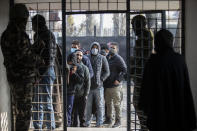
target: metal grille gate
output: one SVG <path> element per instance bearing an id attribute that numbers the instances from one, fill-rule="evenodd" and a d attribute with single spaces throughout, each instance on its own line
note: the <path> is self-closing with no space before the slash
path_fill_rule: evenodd
<path id="1" fill-rule="evenodd" d="M 57 22 L 61 22 L 62 25 L 66 25 L 66 16 L 72 15 L 83 14 L 99 14 L 118 13 L 122 13 L 126 14 L 126 58 L 128 70 L 127 85 L 127 131 L 133 130 L 135 131 L 140 130 L 141 126 L 139 122 L 137 114 L 133 105 L 133 87 L 131 83 L 131 77 L 135 84 L 137 77 L 141 77 L 142 74 L 131 74 L 131 61 L 136 58 L 134 53 L 132 52 L 136 50 L 134 45 L 136 38 L 132 28 L 131 21 L 134 16 L 139 14 L 143 15 L 147 17 L 147 21 L 154 21 L 152 26 L 149 23 L 147 28 L 151 30 L 153 34 L 160 29 L 163 28 L 169 29 L 173 32 L 175 38 L 174 47 L 177 52 L 184 54 L 184 29 L 182 25 L 184 25 L 184 9 L 184 1 L 180 0 L 60 0 L 54 1 L 48 0 L 41 0 L 36 2 L 32 1 L 19 0 L 15 0 L 15 3 L 24 3 L 30 10 L 31 17 L 32 16 L 37 13 L 41 14 L 45 14 L 45 18 L 47 19 L 47 24 L 50 30 L 54 32 L 59 32 L 62 37 L 62 55 L 59 59 L 63 61 L 62 69 L 65 68 L 65 64 L 67 48 L 66 39 L 66 28 L 67 27 L 63 26 L 59 28 L 54 25 Z M 63 71 L 63 75 L 56 74 L 58 78 L 53 86 L 57 87 L 53 95 L 55 96 L 58 101 L 52 104 L 58 104 L 60 109 L 57 113 L 63 115 L 63 109 L 62 103 L 65 108 L 66 102 L 66 82 L 64 69 Z M 31 40 L 33 36 L 31 25 L 31 20 L 29 20 L 27 32 L 30 36 Z M 63 130 L 67 131 L 66 120 L 64 120 Z M 175 11 L 176 16 L 172 18 L 169 15 Z M 141 68 L 145 67 L 143 62 L 140 67 L 135 64 L 137 68 Z M 63 92 L 63 101 L 62 99 L 61 92 Z M 66 113 L 64 113 L 64 118 L 66 118 Z M 9 3 L 14 3 L 13 0 Z M 61 128 L 56 130 L 62 130 Z M 140 58 L 144 59 L 143 56 Z"/>
<path id="2" fill-rule="evenodd" d="M 161 29 L 165 29 L 166 25 L 165 19 L 164 14 L 165 16 L 165 11 L 161 11 L 157 10 L 159 11 L 149 11 L 131 12 L 130 15 L 130 23 L 134 24 L 130 28 L 131 36 L 130 38 L 131 42 L 129 43 L 132 43 L 130 48 L 132 53 L 130 55 L 131 61 L 130 66 L 131 64 L 131 78 L 133 81 L 134 85 L 131 89 L 131 95 L 133 99 L 131 101 L 131 125 L 134 124 L 131 127 L 132 130 L 147 130 L 144 124 L 145 120 L 142 113 L 138 108 L 137 103 L 139 96 L 139 92 L 145 64 L 146 60 L 150 57 L 151 52 L 154 53 L 154 51 L 152 51 L 153 45 L 153 41 L 154 33 L 151 36 L 151 32 L 155 32 L 156 32 Z M 145 16 L 152 15 L 150 16 L 155 16 L 155 18 L 149 19 L 145 22 L 147 22 L 147 32 L 150 31 L 150 34 L 147 35 L 143 29 L 143 27 L 142 26 L 140 30 L 140 34 L 136 35 L 133 27 L 135 23 L 132 23 L 136 16 L 140 16 L 139 15 Z M 153 25 L 149 25 L 149 24 L 151 20 L 156 21 L 152 23 L 154 24 Z M 141 22 L 140 25 L 141 26 L 143 25 L 143 20 L 142 22 L 141 20 L 137 22 Z"/>

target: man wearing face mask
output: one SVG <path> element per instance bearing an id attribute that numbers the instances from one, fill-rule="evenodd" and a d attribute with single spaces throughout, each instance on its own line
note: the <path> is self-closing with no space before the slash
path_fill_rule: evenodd
<path id="1" fill-rule="evenodd" d="M 100 44 L 101 48 L 100 54 L 106 57 L 107 56 L 109 52 L 109 48 L 108 45 L 103 43 L 104 44 Z M 92 114 L 95 115 L 96 113 L 95 101 L 93 101 Z M 106 115 L 106 105 L 105 107 L 105 115 Z M 94 116 L 93 119 L 95 118 Z M 105 117 L 106 117 L 106 116 L 105 116 Z"/>
<path id="2" fill-rule="evenodd" d="M 92 78 L 94 74 L 93 71 L 91 63 L 89 58 L 85 55 L 83 55 L 82 60 L 83 64 L 87 66 L 89 70 L 90 76 Z M 71 47 L 71 51 L 70 49 L 71 53 L 74 53 L 75 51 L 80 49 L 81 47 L 81 45 L 79 41 L 78 40 L 74 40 L 72 43 Z"/>
<path id="3" fill-rule="evenodd" d="M 109 124 L 110 127 L 118 127 L 121 125 L 121 102 L 122 84 L 121 82 L 123 81 L 125 74 L 126 76 L 127 69 L 126 65 L 123 59 L 118 53 L 118 43 L 114 42 L 113 41 L 110 45 L 110 49 L 108 57 L 108 61 L 110 69 L 110 76 L 106 79 L 105 84 L 105 100 L 107 108 L 107 118 L 105 122 L 105 124 Z M 112 126 L 113 118 L 113 114 L 112 112 L 114 106 L 115 112 L 115 124 Z"/>
<path id="4" fill-rule="evenodd" d="M 109 46 L 106 44 L 101 44 L 101 50 L 100 54 L 104 56 L 107 56 L 109 52 Z"/>
<path id="5" fill-rule="evenodd" d="M 101 50 L 100 54 L 106 57 L 106 59 L 109 53 L 109 45 L 107 44 L 103 44 L 105 43 L 99 45 L 101 45 Z M 106 102 L 105 105 L 105 121 L 107 118 L 107 113 Z M 95 101 L 93 104 L 93 114 L 95 114 L 96 113 L 94 107 L 95 103 L 94 105 Z M 105 87 L 105 81 L 103 82 L 104 88 L 104 93 L 105 95 L 105 90 L 106 92 Z"/>
<path id="6" fill-rule="evenodd" d="M 72 119 L 73 121 L 73 127 L 78 127 L 78 118 L 79 116 L 80 127 L 84 127 L 85 125 L 85 108 L 90 88 L 90 76 L 88 68 L 82 62 L 83 54 L 82 50 L 76 50 L 75 53 L 77 57 L 77 63 L 79 68 L 78 68 L 77 72 L 83 79 L 83 81 L 81 83 L 77 84 L 75 95 L 75 97 L 73 109 L 72 113 L 74 118 Z"/>
<path id="7" fill-rule="evenodd" d="M 91 54 L 87 57 L 89 57 L 93 68 L 94 74 L 94 75 L 91 80 L 91 83 L 90 92 L 88 96 L 88 102 L 86 108 L 86 126 L 90 126 L 92 114 L 92 104 L 94 100 L 96 104 L 96 110 L 97 114 L 96 119 L 96 125 L 97 127 L 101 127 L 103 125 L 104 109 L 104 94 L 103 83 L 109 75 L 110 74 L 109 67 L 106 57 L 102 56 L 99 52 L 100 52 L 100 44 L 97 42 L 93 42 L 91 45 Z"/>

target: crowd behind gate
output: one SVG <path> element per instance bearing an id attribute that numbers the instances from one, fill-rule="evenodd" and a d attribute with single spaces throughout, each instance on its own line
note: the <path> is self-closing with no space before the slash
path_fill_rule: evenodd
<path id="1" fill-rule="evenodd" d="M 166 29 L 162 29 L 156 33 L 154 38 L 152 32 L 147 27 L 146 18 L 142 15 L 136 15 L 131 22 L 134 33 L 137 36 L 134 45 L 134 53 L 131 59 L 131 74 L 127 73 L 127 67 L 124 60 L 119 54 L 119 43 L 115 42 L 101 43 L 96 42 L 90 43 L 85 43 L 90 45 L 90 48 L 85 50 L 79 40 L 74 40 L 71 45 L 69 54 L 66 59 L 66 68 L 67 98 L 67 104 L 65 108 L 62 107 L 62 87 L 58 85 L 62 83 L 61 72 L 62 61 L 58 59 L 57 54 L 61 54 L 61 50 L 57 44 L 53 33 L 47 28 L 45 17 L 39 14 L 32 17 L 32 28 L 34 32 L 33 42 L 32 44 L 26 31 L 26 26 L 29 15 L 28 9 L 22 4 L 15 4 L 10 13 L 10 20 L 6 29 L 2 35 L 1 40 L 1 46 L 4 57 L 4 64 L 6 68 L 8 80 L 11 88 L 13 118 L 13 131 L 28 131 L 31 119 L 32 118 L 34 130 L 54 130 L 60 126 L 63 120 L 67 121 L 67 127 L 92 127 L 92 120 L 95 119 L 97 128 L 105 126 L 112 128 L 121 127 L 121 121 L 122 113 L 121 108 L 123 95 L 122 86 L 123 81 L 131 77 L 134 83 L 133 103 L 140 123 L 141 130 L 160 131 L 191 131 L 196 128 L 196 120 L 194 107 L 187 68 L 184 58 L 173 50 L 173 34 Z M 62 113 L 64 108 L 68 118 L 63 118 Z"/>

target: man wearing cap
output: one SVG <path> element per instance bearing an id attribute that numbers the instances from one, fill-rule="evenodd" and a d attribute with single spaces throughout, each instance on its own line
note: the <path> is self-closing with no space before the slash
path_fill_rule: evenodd
<path id="1" fill-rule="evenodd" d="M 13 118 L 14 116 L 16 121 L 15 121 L 11 124 L 16 126 L 11 130 L 22 131 L 28 131 L 30 122 L 31 114 L 31 112 L 32 88 L 36 81 L 37 72 L 36 69 L 36 65 L 41 62 L 41 58 L 36 55 L 31 47 L 30 41 L 28 36 L 25 31 L 27 22 L 29 15 L 29 13 L 25 5 L 21 4 L 15 4 L 13 8 L 11 8 L 10 19 L 9 23 L 1 38 L 1 46 L 4 58 L 4 64 L 6 68 L 8 82 L 9 82 L 11 89 L 12 104 Z"/>

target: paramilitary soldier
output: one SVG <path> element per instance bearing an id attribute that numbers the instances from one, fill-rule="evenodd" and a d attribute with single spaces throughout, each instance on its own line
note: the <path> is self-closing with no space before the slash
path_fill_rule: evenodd
<path id="1" fill-rule="evenodd" d="M 55 125 L 54 110 L 52 103 L 53 102 L 52 97 L 53 84 L 55 79 L 56 79 L 54 67 L 55 66 L 56 50 L 56 46 L 55 37 L 53 33 L 47 27 L 45 18 L 41 15 L 38 14 L 32 17 L 32 28 L 35 33 L 34 36 L 34 43 L 33 45 L 36 51 L 37 55 L 38 55 L 44 60 L 44 64 L 43 65 L 39 67 L 39 75 L 40 73 L 39 85 L 35 87 L 33 101 L 33 112 L 34 110 L 33 117 L 33 124 L 35 129 L 42 129 L 44 123 L 46 124 L 46 128 L 49 129 L 53 130 L 55 129 Z M 46 116 L 46 119 L 43 117 Z"/>
<path id="2" fill-rule="evenodd" d="M 132 77 L 134 81 L 135 84 L 134 89 L 133 102 L 134 100 L 134 106 L 141 124 L 141 129 L 146 130 L 145 123 L 146 118 L 143 113 L 139 110 L 138 105 L 140 89 L 142 80 L 143 68 L 145 65 L 146 61 L 149 57 L 150 55 L 153 51 L 153 36 L 152 32 L 148 29 L 146 27 L 146 18 L 142 15 L 138 15 L 133 18 L 131 23 L 135 34 L 137 39 L 136 38 L 134 49 L 134 54 L 131 63 L 131 69 Z"/>
<path id="3" fill-rule="evenodd" d="M 36 68 L 36 63 L 40 63 L 38 62 L 42 60 L 40 58 L 35 55 L 30 43 L 29 37 L 26 33 L 25 31 L 27 22 L 29 15 L 29 13 L 25 5 L 21 4 L 15 4 L 13 8 L 11 9 L 10 20 L 8 25 L 6 29 L 3 33 L 1 40 L 1 46 L 4 58 L 4 64 L 6 68 L 8 81 L 10 85 L 11 89 L 12 103 L 13 116 L 15 117 L 15 121 L 12 130 L 19 131 L 28 131 L 30 122 L 31 114 L 31 107 L 32 93 L 31 93 L 33 85 L 35 84 L 36 80 L 37 73 Z"/>

